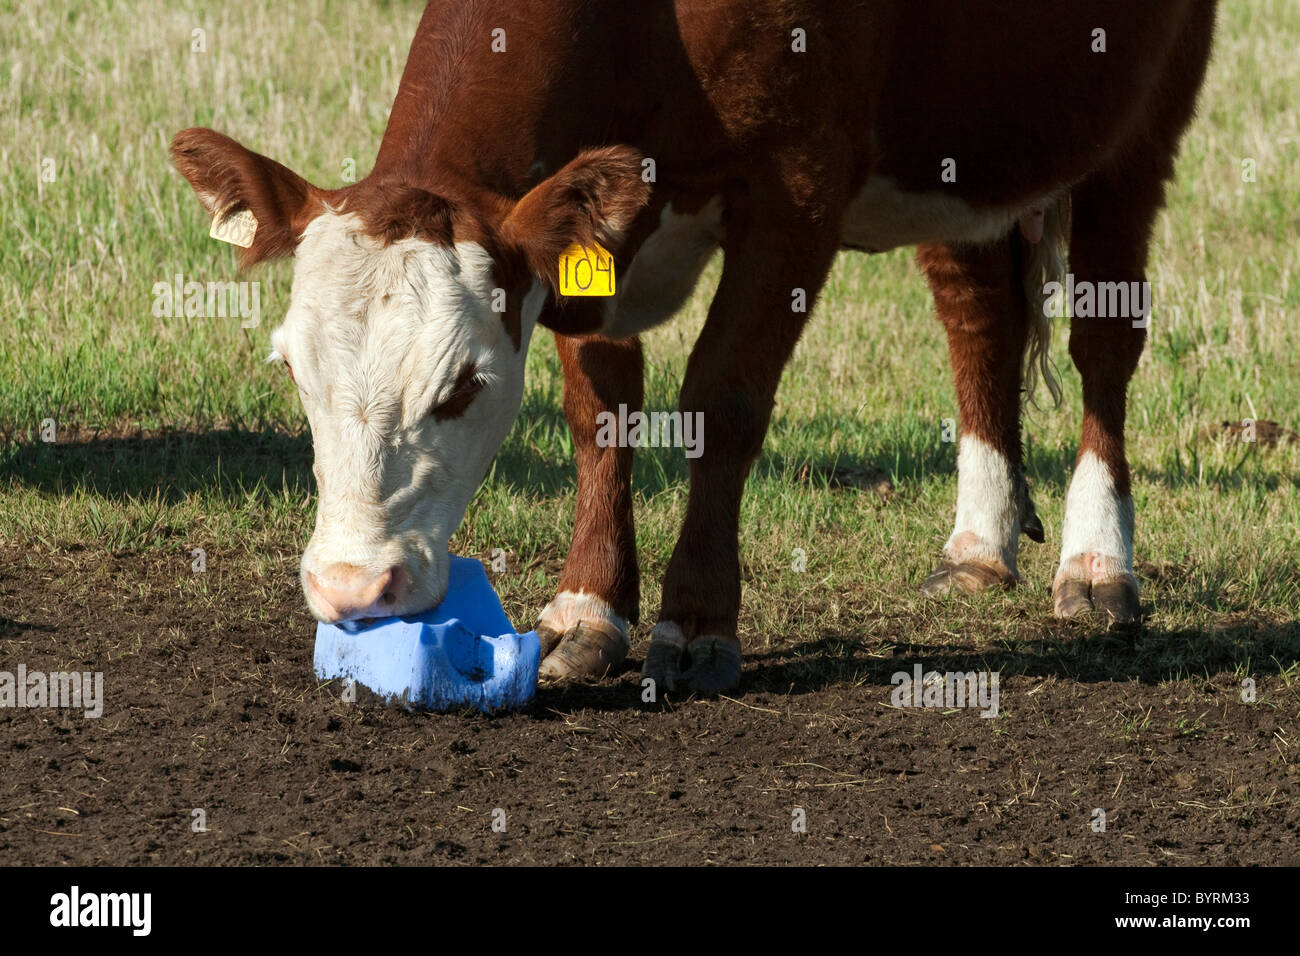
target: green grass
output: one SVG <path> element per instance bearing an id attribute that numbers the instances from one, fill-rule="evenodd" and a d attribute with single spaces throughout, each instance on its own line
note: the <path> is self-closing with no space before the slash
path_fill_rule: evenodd
<path id="1" fill-rule="evenodd" d="M 0 545 L 101 553 L 209 550 L 246 562 L 251 577 L 280 573 L 291 588 L 293 563 L 313 524 L 309 443 L 296 397 L 283 373 L 263 365 L 268 336 L 288 302 L 290 264 L 260 266 L 262 326 L 245 331 L 235 319 L 154 319 L 152 285 L 178 273 L 202 281 L 236 278 L 231 249 L 212 241 L 193 193 L 166 161 L 169 138 L 186 125 L 213 125 L 325 186 L 340 185 L 349 160 L 363 173 L 373 159 L 422 3 L 285 2 L 268 15 L 264 4 L 236 0 L 198 15 L 152 1 L 45 4 L 22 0 L 0 6 L 0 34 L 10 38 L 0 70 Z M 1150 273 L 1156 306 L 1148 349 L 1130 390 L 1129 441 L 1138 518 L 1136 549 L 1156 635 L 1143 668 L 1175 678 L 1243 664 L 1285 673 L 1300 647 L 1300 448 L 1249 447 L 1205 438 L 1206 425 L 1253 416 L 1300 428 L 1300 215 L 1299 6 L 1286 0 L 1227 0 L 1199 117 L 1186 138 L 1169 206 L 1158 223 Z M 940 442 L 940 420 L 958 417 L 943 335 L 909 252 L 873 257 L 842 254 L 784 380 L 764 453 L 751 478 L 744 508 L 745 637 L 759 654 L 776 638 L 821 663 L 843 658 L 842 679 L 853 681 L 852 648 L 920 644 L 1000 648 L 1041 638 L 1049 650 L 1074 632 L 1049 623 L 1047 594 L 1081 414 L 1077 376 L 1065 351 L 1065 322 L 1056 329 L 1054 355 L 1066 391 L 1062 407 L 1030 411 L 1027 471 L 1049 543 L 1022 546 L 1022 589 L 932 606 L 915 595 L 950 530 L 955 498 L 955 445 Z M 542 332 L 533 344 L 522 415 L 452 545 L 462 553 L 510 552 L 512 572 L 500 585 L 512 614 L 526 619 L 545 599 L 567 547 L 573 500 L 571 444 L 559 406 L 560 370 L 551 337 Z M 637 517 L 644 576 L 642 615 L 653 621 L 659 581 L 685 508 L 687 468 L 679 451 L 653 449 L 638 456 Z M 647 336 L 647 408 L 669 410 L 721 265 L 716 260 L 682 316 Z M 890 497 L 796 481 L 802 468 L 839 465 L 884 468 L 896 488 Z M 42 419 L 59 424 L 59 444 L 37 440 Z M 207 52 L 190 52 L 193 28 L 206 29 Z M 1242 183 L 1242 159 L 1256 160 L 1257 183 Z M 807 551 L 807 572 L 792 571 L 793 548 Z M 51 184 L 38 175 L 48 157 L 57 173 Z"/>

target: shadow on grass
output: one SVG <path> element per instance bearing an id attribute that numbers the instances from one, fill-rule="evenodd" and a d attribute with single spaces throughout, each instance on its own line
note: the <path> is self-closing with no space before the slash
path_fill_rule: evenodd
<path id="1" fill-rule="evenodd" d="M 79 489 L 107 498 L 155 498 L 174 503 L 194 494 L 244 501 L 250 493 L 313 494 L 311 435 L 279 428 L 247 429 L 171 430 L 145 434 L 95 433 L 73 428 L 54 443 L 10 441 L 0 446 L 0 477 L 58 496 Z M 891 437 L 863 429 L 864 454 L 823 455 L 769 450 L 760 456 L 751 475 L 756 479 L 825 487 L 846 474 L 882 475 L 895 484 L 955 477 L 955 447 L 905 431 Z M 576 490 L 576 473 L 562 409 L 535 400 L 526 402 L 518 423 L 494 460 L 488 480 L 527 497 L 566 497 Z M 1272 492 L 1285 483 L 1300 488 L 1300 475 L 1265 474 L 1241 464 L 1207 470 L 1177 459 L 1160 468 L 1135 467 L 1136 479 L 1170 489 L 1208 486 L 1221 490 L 1255 486 Z M 634 490 L 645 498 L 689 486 L 690 462 L 678 448 L 642 449 L 634 458 Z M 1063 495 L 1078 448 L 1072 445 L 1028 448 L 1027 467 L 1031 493 L 1048 488 Z M 831 433 L 841 421 L 820 417 L 808 424 L 809 434 Z"/>
<path id="2" fill-rule="evenodd" d="M 55 496 L 80 489 L 105 498 L 159 498 L 174 503 L 192 494 L 242 500 L 255 488 L 275 493 L 313 493 L 311 434 L 282 427 L 182 429 L 143 432 L 121 428 L 101 431 L 63 425 L 56 443 L 11 438 L 0 444 L 0 476 Z M 563 410 L 544 396 L 529 395 L 515 425 L 491 466 L 488 479 L 530 497 L 568 496 L 576 490 L 576 469 Z M 757 478 L 789 481 L 802 472 L 831 476 L 838 471 L 884 471 L 894 479 L 955 471 L 955 453 L 945 445 L 917 442 L 907 435 L 900 451 L 887 462 L 863 456 L 762 455 L 753 472 Z M 634 455 L 634 489 L 646 497 L 689 486 L 690 461 L 679 448 L 645 448 Z M 820 417 L 809 426 L 817 434 L 835 430 L 835 419 Z"/>
<path id="3" fill-rule="evenodd" d="M 70 437 L 54 443 L 12 443 L 0 452 L 0 476 L 52 495 L 67 494 L 79 489 L 109 499 L 156 497 L 174 504 L 193 494 L 218 496 L 241 501 L 254 489 L 308 493 L 312 487 L 311 471 L 312 455 L 310 437 L 277 430 L 250 431 L 223 429 L 202 431 L 168 431 L 137 435 L 124 434 L 92 435 L 74 431 Z"/>
<path id="4" fill-rule="evenodd" d="M 315 494 L 311 435 L 272 429 L 253 431 L 221 429 L 204 431 L 169 431 L 140 435 L 61 436 L 57 443 L 11 443 L 0 451 L 0 480 L 9 480 L 56 496 L 80 490 L 108 499 L 157 497 L 174 504 L 190 495 L 215 496 L 237 503 L 255 491 L 271 494 Z M 576 488 L 576 474 L 572 462 L 541 454 L 519 442 L 507 441 L 492 465 L 492 479 L 531 495 L 551 496 L 569 494 Z M 684 468 L 680 476 L 655 468 L 652 462 L 641 462 L 636 483 L 657 491 L 688 479 Z"/>

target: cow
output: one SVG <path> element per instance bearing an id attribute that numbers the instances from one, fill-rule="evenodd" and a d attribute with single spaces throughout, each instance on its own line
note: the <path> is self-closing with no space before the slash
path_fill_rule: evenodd
<path id="1" fill-rule="evenodd" d="M 563 405 L 576 452 L 577 488 L 572 543 L 554 596 L 537 617 L 545 680 L 602 676 L 625 661 L 640 601 L 631 486 L 633 449 L 597 440 L 598 418 L 643 404 L 642 332 L 669 320 L 690 295 L 713 252 L 723 250 L 722 276 L 684 373 L 678 408 L 707 423 L 702 454 L 690 460 L 689 504 L 666 573 L 642 673 L 673 693 L 719 694 L 741 682 L 739 520 L 743 485 L 763 443 L 780 377 L 839 249 L 875 252 L 914 245 L 947 336 L 960 413 L 956 520 L 925 594 L 969 593 L 1016 584 L 1019 535 L 1044 538 L 1023 478 L 1020 416 L 1024 398 L 1040 376 L 1055 395 L 1045 290 L 1069 271 L 1073 283 L 1143 283 L 1150 236 L 1207 68 L 1216 13 L 1214 0 L 1090 0 L 1068 4 L 1012 0 L 431 0 L 422 15 L 372 171 L 354 185 L 323 189 L 212 129 L 186 129 L 173 139 L 171 157 L 218 226 L 241 216 L 252 225 L 242 264 L 293 255 L 292 300 L 270 343 L 296 383 L 312 431 L 319 504 L 300 570 L 307 605 L 322 622 L 413 612 L 439 604 L 447 586 L 449 540 L 520 409 L 527 349 L 538 324 L 553 332 L 564 375 Z M 1134 515 L 1124 441 L 1126 390 L 1145 344 L 1145 315 L 1072 316 L 1068 351 L 1081 376 L 1084 415 L 1052 589 L 1055 615 L 1132 622 L 1142 613 L 1133 565 Z M 558 261 L 572 247 L 608 251 L 618 281 L 612 297 L 561 295 Z"/>

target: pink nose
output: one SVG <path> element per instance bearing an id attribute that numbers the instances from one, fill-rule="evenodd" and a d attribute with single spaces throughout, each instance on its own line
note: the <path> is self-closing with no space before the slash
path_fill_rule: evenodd
<path id="1" fill-rule="evenodd" d="M 305 583 L 316 604 L 328 621 L 333 622 L 366 617 L 382 617 L 391 615 L 404 590 L 404 576 L 400 567 L 392 567 L 378 574 L 366 569 L 343 563 L 336 563 L 323 568 L 319 575 L 308 571 L 304 576 Z"/>

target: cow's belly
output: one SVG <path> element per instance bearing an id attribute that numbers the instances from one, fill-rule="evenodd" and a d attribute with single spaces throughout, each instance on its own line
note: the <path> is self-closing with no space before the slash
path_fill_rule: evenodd
<path id="1" fill-rule="evenodd" d="M 889 177 L 877 176 L 869 179 L 847 208 L 844 219 L 842 245 L 871 252 L 881 252 L 899 247 L 932 242 L 959 242 L 982 243 L 1000 239 L 1015 225 L 1019 217 L 1034 208 L 1034 204 L 1014 208 L 981 207 L 937 191 L 918 193 L 901 191 Z"/>
<path id="2" fill-rule="evenodd" d="M 618 277 L 615 294 L 601 333 L 614 338 L 634 336 L 665 321 L 678 311 L 692 292 L 704 267 L 722 239 L 722 198 L 715 197 L 694 213 L 676 213 L 671 204 L 664 207 L 660 217 L 660 225 L 643 243 L 623 276 Z"/>

